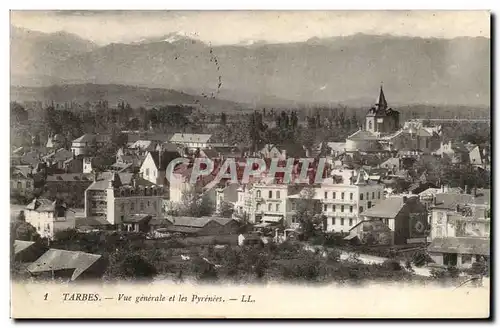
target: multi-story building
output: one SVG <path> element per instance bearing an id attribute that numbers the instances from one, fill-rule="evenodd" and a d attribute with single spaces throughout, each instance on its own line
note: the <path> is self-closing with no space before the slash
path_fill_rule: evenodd
<path id="1" fill-rule="evenodd" d="M 327 222 L 326 226 L 328 232 L 347 232 L 360 221 L 360 216 L 365 211 L 384 199 L 384 188 L 383 184 L 370 180 L 368 175 L 363 169 L 356 172 L 353 170 L 343 170 L 344 176 L 340 179 L 326 179 L 320 186 L 316 187 L 316 198 L 320 200 L 322 204 L 322 214 L 327 217 Z"/>
<path id="2" fill-rule="evenodd" d="M 399 129 L 399 112 L 395 111 L 388 107 L 388 104 L 385 97 L 382 86 L 381 85 L 379 95 L 376 102 L 375 106 L 370 109 L 366 117 L 366 130 L 370 132 L 380 134 L 384 134 L 394 132 Z"/>
<path id="3" fill-rule="evenodd" d="M 292 217 L 292 210 L 290 201 L 288 198 L 291 185 L 273 183 L 264 179 L 253 185 L 251 190 L 250 203 L 249 221 L 253 223 L 277 223 L 281 222 L 286 225 L 290 225 Z"/>
<path id="4" fill-rule="evenodd" d="M 444 193 L 436 194 L 430 207 L 431 211 L 430 222 L 431 229 L 430 238 L 431 244 L 428 249 L 431 256 L 437 264 L 461 267 L 467 267 L 477 260 L 482 258 L 489 259 L 490 242 L 491 210 L 490 189 L 479 189 L 473 188 L 471 194 L 449 193 Z"/>
<path id="5" fill-rule="evenodd" d="M 136 175 L 128 173 L 112 173 L 106 172 L 100 176 L 94 176 L 94 182 L 89 186 L 85 192 L 85 213 L 86 217 L 92 217 L 96 216 L 103 217 L 112 225 L 120 225 L 136 214 L 148 214 L 154 217 L 158 217 L 162 215 L 163 199 L 163 188 L 152 183 Z"/>
<path id="6" fill-rule="evenodd" d="M 74 213 L 68 210 L 64 204 L 57 201 L 53 201 L 43 198 L 36 198 L 25 208 L 25 214 L 26 222 L 34 226 L 41 237 L 52 239 L 56 232 L 65 230 L 75 228 L 75 220 Z"/>

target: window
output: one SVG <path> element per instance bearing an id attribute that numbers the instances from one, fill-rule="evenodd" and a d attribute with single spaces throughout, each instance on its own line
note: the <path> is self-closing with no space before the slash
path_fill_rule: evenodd
<path id="1" fill-rule="evenodd" d="M 328 209 L 328 206 L 329 205 L 325 204 L 323 206 L 323 210 L 325 213 Z"/>
<path id="2" fill-rule="evenodd" d="M 144 204 L 142 201 L 140 204 L 140 210 L 143 211 L 144 209 Z"/>
<path id="3" fill-rule="evenodd" d="M 296 208 L 296 203 L 294 202 L 292 202 L 291 206 L 292 204 L 292 210 L 294 210 L 295 212 Z"/>
<path id="4" fill-rule="evenodd" d="M 367 206 L 369 208 L 371 208 L 372 204 L 371 200 L 370 202 L 369 200 Z"/>
<path id="5" fill-rule="evenodd" d="M 372 121 L 369 121 L 368 124 L 368 129 L 371 130 L 372 128 Z"/>
<path id="6" fill-rule="evenodd" d="M 378 199 L 381 199 L 381 193 L 382 192 L 378 191 Z"/>
<path id="7" fill-rule="evenodd" d="M 329 198 L 326 196 L 328 196 L 328 192 L 324 192 L 324 199 L 325 199 Z"/>
<path id="8" fill-rule="evenodd" d="M 385 218 L 384 221 L 385 224 L 388 225 L 389 225 L 389 219 L 387 218 Z"/>
<path id="9" fill-rule="evenodd" d="M 269 193 L 268 198 L 270 198 L 271 200 L 272 196 L 272 190 L 270 190 Z"/>
<path id="10" fill-rule="evenodd" d="M 332 225 L 335 225 L 336 224 L 336 220 L 333 216 L 332 221 Z"/>
<path id="11" fill-rule="evenodd" d="M 375 192 L 372 192 L 372 199 L 375 199 Z"/>
<path id="12" fill-rule="evenodd" d="M 470 264 L 472 261 L 472 255 L 470 254 L 462 254 L 462 264 Z"/>
<path id="13" fill-rule="evenodd" d="M 147 203 L 148 209 L 151 205 L 150 204 L 150 201 L 148 201 Z"/>
<path id="14" fill-rule="evenodd" d="M 359 208 L 359 213 L 362 213 L 363 212 L 363 208 L 361 205 Z"/>
<path id="15" fill-rule="evenodd" d="M 280 204 L 276 204 L 275 209 L 276 207 L 276 212 L 279 212 L 280 210 Z"/>
<path id="16" fill-rule="evenodd" d="M 17 189 L 22 189 L 22 184 L 19 180 L 17 183 Z"/>
<path id="17" fill-rule="evenodd" d="M 349 226 L 352 226 L 353 224 L 353 219 L 349 219 Z"/>
<path id="18" fill-rule="evenodd" d="M 332 205 L 332 211 L 335 212 L 336 210 L 336 205 Z"/>
<path id="19" fill-rule="evenodd" d="M 353 193 L 350 193 L 350 200 L 353 200 Z"/>
<path id="20" fill-rule="evenodd" d="M 332 198 L 335 199 L 336 199 L 336 192 L 333 192 L 332 194 Z"/>
<path id="21" fill-rule="evenodd" d="M 366 195 L 366 200 L 369 200 L 369 192 L 367 192 Z"/>
<path id="22" fill-rule="evenodd" d="M 150 170 L 148 169 L 150 168 L 146 168 L 146 176 L 149 177 Z"/>
<path id="23" fill-rule="evenodd" d="M 261 196 L 261 191 L 259 190 L 257 190 L 257 194 L 256 194 L 259 199 Z"/>
<path id="24" fill-rule="evenodd" d="M 344 218 L 341 218 L 341 225 L 344 225 Z"/>
<path id="25" fill-rule="evenodd" d="M 352 212 L 353 214 L 353 206 L 350 206 L 349 210 L 351 214 Z"/>
<path id="26" fill-rule="evenodd" d="M 134 203 L 130 203 L 130 207 L 131 211 L 133 211 L 135 207 L 134 205 L 136 205 Z"/>
<path id="27" fill-rule="evenodd" d="M 30 181 L 26 181 L 26 187 L 27 189 L 31 188 L 31 184 Z"/>
<path id="28" fill-rule="evenodd" d="M 344 200 L 345 194 L 343 191 L 341 194 L 341 199 Z"/>
<path id="29" fill-rule="evenodd" d="M 261 204 L 257 204 L 256 210 L 259 211 L 261 210 Z"/>
<path id="30" fill-rule="evenodd" d="M 272 211 L 272 204 L 268 204 L 268 211 Z"/>
<path id="31" fill-rule="evenodd" d="M 360 193 L 360 200 L 363 200 L 363 195 L 364 194 Z"/>
<path id="32" fill-rule="evenodd" d="M 279 199 L 280 199 L 280 191 L 276 191 L 276 198 Z"/>
<path id="33" fill-rule="evenodd" d="M 125 210 L 125 205 L 123 202 L 121 205 L 121 212 L 124 212 Z"/>
<path id="34" fill-rule="evenodd" d="M 341 205 L 341 212 L 344 212 L 344 205 Z"/>

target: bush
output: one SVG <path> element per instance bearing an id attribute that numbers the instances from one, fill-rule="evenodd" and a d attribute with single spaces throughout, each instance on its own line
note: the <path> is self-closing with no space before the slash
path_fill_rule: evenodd
<path id="1" fill-rule="evenodd" d="M 383 262 L 382 265 L 385 269 L 392 271 L 401 271 L 403 268 L 400 263 L 399 261 L 391 259 L 390 259 Z"/>
<path id="2" fill-rule="evenodd" d="M 421 267 L 429 263 L 432 263 L 433 261 L 432 259 L 427 252 L 423 251 L 416 251 L 412 256 L 412 263 L 417 267 Z"/>
<path id="3" fill-rule="evenodd" d="M 120 271 L 120 275 L 126 278 L 131 278 L 135 280 L 148 280 L 153 278 L 156 273 L 156 269 L 147 259 L 140 255 L 136 254 L 131 254 L 126 256 L 124 260 L 118 265 Z"/>
<path id="4" fill-rule="evenodd" d="M 327 262 L 332 263 L 336 263 L 340 262 L 341 254 L 342 253 L 338 250 L 336 249 L 332 249 L 327 251 L 327 254 L 326 259 L 327 257 Z"/>

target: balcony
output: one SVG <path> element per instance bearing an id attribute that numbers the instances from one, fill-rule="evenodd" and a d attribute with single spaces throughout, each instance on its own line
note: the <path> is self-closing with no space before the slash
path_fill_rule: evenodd
<path id="1" fill-rule="evenodd" d="M 355 204 L 358 202 L 354 199 L 340 199 L 334 198 L 336 199 L 329 198 L 325 198 L 327 199 L 321 199 L 322 204 L 323 203 L 332 204 Z"/>

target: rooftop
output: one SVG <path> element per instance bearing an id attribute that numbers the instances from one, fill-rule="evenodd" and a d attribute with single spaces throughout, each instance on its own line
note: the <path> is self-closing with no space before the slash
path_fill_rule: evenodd
<path id="1" fill-rule="evenodd" d="M 71 280 L 75 280 L 79 276 L 97 261 L 101 258 L 101 255 L 87 253 L 76 251 L 71 251 L 56 249 L 50 249 L 29 266 L 27 269 L 30 273 L 38 273 L 62 270 L 74 270 L 72 275 Z"/>
<path id="2" fill-rule="evenodd" d="M 200 143 L 206 143 L 210 140 L 212 135 L 210 134 L 202 134 L 182 133 L 175 133 L 170 140 L 170 142 L 175 143 L 191 143 L 195 142 Z"/>
<path id="3" fill-rule="evenodd" d="M 468 237 L 447 237 L 445 238 L 435 238 L 432 242 L 428 247 L 428 252 L 442 252 L 446 253 L 467 254 L 490 256 L 490 240 L 486 238 Z"/>

